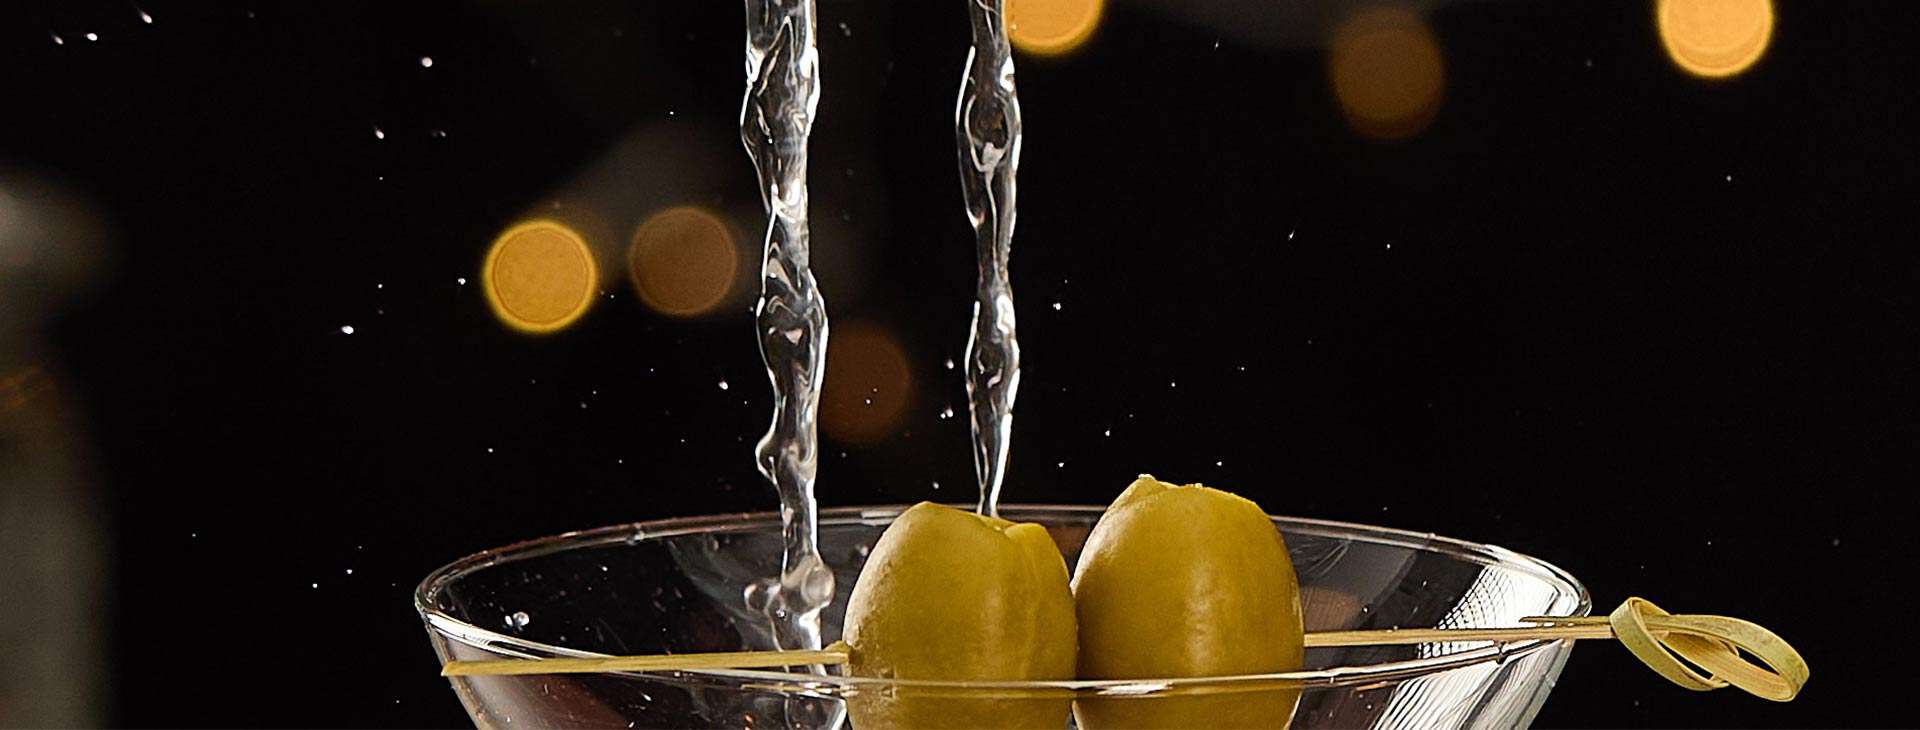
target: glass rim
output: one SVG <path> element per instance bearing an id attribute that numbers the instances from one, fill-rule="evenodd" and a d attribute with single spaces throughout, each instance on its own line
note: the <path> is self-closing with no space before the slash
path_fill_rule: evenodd
<path id="1" fill-rule="evenodd" d="M 1461 642 L 1485 645 L 1416 659 L 1271 673 L 1204 677 L 1129 679 L 1024 681 L 1002 680 L 919 680 L 749 669 L 701 669 L 611 673 L 667 681 L 684 681 L 688 678 L 777 683 L 807 692 L 888 687 L 984 691 L 1088 693 L 1121 696 L 1158 694 L 1167 691 L 1201 691 L 1288 685 L 1337 686 L 1428 675 L 1462 667 L 1521 658 L 1560 641 L 1540 638 L 1505 643 Z M 414 590 L 414 606 L 430 629 L 447 638 L 486 652 L 517 658 L 599 658 L 611 655 L 523 639 L 476 626 L 436 609 L 433 598 L 449 584 L 478 570 L 578 548 L 687 535 L 742 532 L 760 525 L 779 526 L 777 511 L 711 514 L 610 525 L 522 541 L 461 557 L 429 573 Z M 1588 616 L 1593 606 L 1586 587 L 1565 570 L 1543 560 L 1504 548 L 1426 533 L 1331 520 L 1268 515 L 1288 532 L 1347 538 L 1437 553 L 1487 566 L 1513 570 L 1570 590 L 1578 599 L 1569 616 Z M 911 505 L 829 507 L 819 511 L 819 525 L 885 525 Z M 1021 521 L 1020 516 L 1071 515 L 1097 520 L 1105 506 L 1085 505 L 1017 504 L 1001 506 L 1001 516 Z M 952 506 L 972 510 L 972 504 Z"/>

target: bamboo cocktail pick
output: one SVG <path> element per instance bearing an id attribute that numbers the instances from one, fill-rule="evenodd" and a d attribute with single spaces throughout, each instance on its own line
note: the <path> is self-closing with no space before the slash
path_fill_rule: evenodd
<path id="1" fill-rule="evenodd" d="M 1784 640 L 1757 624 L 1734 618 L 1706 615 L 1673 615 L 1642 598 L 1632 597 L 1606 617 L 1537 617 L 1522 619 L 1533 626 L 1478 629 L 1403 629 L 1309 632 L 1304 637 L 1308 648 L 1453 642 L 1484 642 L 1505 643 L 1530 640 L 1616 639 L 1647 666 L 1674 683 L 1691 690 L 1708 691 L 1731 685 L 1762 698 L 1783 703 L 1794 699 L 1808 680 L 1809 669 L 1803 658 Z M 850 650 L 839 642 L 824 649 L 805 651 L 762 651 L 602 657 L 453 661 L 442 666 L 442 676 L 470 676 L 662 671 L 845 664 Z M 1743 651 L 1759 660 L 1759 665 L 1740 657 Z"/>

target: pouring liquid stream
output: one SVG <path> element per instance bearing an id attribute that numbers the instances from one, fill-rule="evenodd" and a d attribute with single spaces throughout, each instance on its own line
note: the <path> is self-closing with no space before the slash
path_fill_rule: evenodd
<path id="1" fill-rule="evenodd" d="M 756 169 L 768 226 L 765 236 L 761 294 L 754 318 L 760 349 L 774 392 L 774 416 L 769 430 L 755 447 L 758 469 L 775 486 L 781 506 L 783 551 L 781 575 L 747 587 L 746 604 L 768 616 L 777 647 L 790 650 L 817 649 L 821 646 L 819 615 L 834 595 L 833 575 L 820 558 L 816 542 L 817 506 L 814 493 L 818 462 L 817 414 L 829 329 L 824 302 L 809 266 L 807 167 L 808 142 L 819 96 L 814 0 L 746 0 L 746 92 L 740 119 L 741 140 Z"/>
<path id="2" fill-rule="evenodd" d="M 970 336 L 966 352 L 966 384 L 976 472 L 980 493 L 977 512 L 996 517 L 1008 459 L 1014 405 L 1020 379 L 1020 355 L 1008 265 L 1016 212 L 1016 178 L 1023 135 L 1010 46 L 1005 30 L 1003 0 L 968 0 L 972 42 L 956 107 L 956 137 L 963 194 L 969 221 L 974 229 L 979 274 Z"/>
<path id="3" fill-rule="evenodd" d="M 750 585 L 745 596 L 748 606 L 766 614 L 781 649 L 815 649 L 821 646 L 819 615 L 834 595 L 833 577 L 818 554 L 815 487 L 818 465 L 817 415 L 829 328 L 824 302 L 809 266 L 807 147 L 819 93 L 813 0 L 746 0 L 746 92 L 740 120 L 741 140 L 755 166 L 768 219 L 756 327 L 761 353 L 774 389 L 775 406 L 772 426 L 756 447 L 756 463 L 779 494 L 783 528 L 782 575 Z M 972 326 L 965 357 L 974 460 L 980 493 L 977 511 L 995 516 L 1005 476 L 1020 361 L 1008 264 L 1015 214 L 1015 185 L 1021 141 L 1021 121 L 1001 0 L 974 0 L 968 4 L 972 42 L 957 103 L 955 129 L 965 207 L 975 234 L 979 274 Z"/>

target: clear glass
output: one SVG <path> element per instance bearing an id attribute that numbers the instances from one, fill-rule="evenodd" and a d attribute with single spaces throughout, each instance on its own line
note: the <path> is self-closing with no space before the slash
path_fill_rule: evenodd
<path id="1" fill-rule="evenodd" d="M 827 673 L 745 670 L 451 678 L 452 687 L 479 727 L 808 727 L 846 723 L 845 702 L 932 692 L 946 698 L 1094 703 L 1123 717 L 1196 702 L 1275 703 L 1270 725 L 1284 724 L 1285 707 L 1297 701 L 1290 727 L 1524 728 L 1538 712 L 1566 659 L 1573 642 L 1526 641 L 1500 646 L 1484 643 L 1443 643 L 1308 650 L 1304 671 L 1259 676 L 1166 680 L 958 683 L 849 678 Z M 415 601 L 441 660 L 733 651 L 773 647 L 766 621 L 745 605 L 745 587 L 776 572 L 782 545 L 777 514 L 753 513 L 665 520 L 601 528 L 530 541 L 469 556 L 433 572 L 418 588 Z M 1430 535 L 1338 522 L 1275 517 L 1297 565 L 1307 630 L 1514 626 L 1523 616 L 1588 614 L 1591 604 L 1583 585 L 1555 566 L 1508 550 Z M 823 615 L 823 636 L 838 638 L 847 597 L 874 542 L 903 507 L 826 509 L 820 518 L 820 552 L 836 575 L 839 597 Z M 1071 567 L 1101 507 L 1012 505 L 1003 507 L 1003 517 L 1047 525 Z"/>

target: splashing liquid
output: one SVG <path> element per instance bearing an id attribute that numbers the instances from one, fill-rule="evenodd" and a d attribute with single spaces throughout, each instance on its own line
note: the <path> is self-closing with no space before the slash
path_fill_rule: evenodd
<path id="1" fill-rule="evenodd" d="M 965 206 L 975 232 L 979 274 L 971 333 L 966 352 L 966 380 L 980 498 L 977 512 L 995 516 L 1005 475 L 1012 424 L 1012 410 L 1019 384 L 1019 351 L 1008 265 L 1015 214 L 1016 179 L 1022 134 L 1011 52 L 1004 26 L 1003 0 L 968 0 L 972 42 L 956 109 L 956 136 Z"/>
<path id="2" fill-rule="evenodd" d="M 755 313 L 761 353 L 774 389 L 775 407 L 772 426 L 756 447 L 757 467 L 774 484 L 781 504 L 783 551 L 781 575 L 752 592 L 754 607 L 767 614 L 779 649 L 817 649 L 821 645 L 819 614 L 833 596 L 833 576 L 819 556 L 816 540 L 817 512 L 814 489 L 818 463 L 817 411 L 828 335 L 827 311 L 809 266 L 807 147 L 819 95 L 814 0 L 746 0 L 746 92 L 740 119 L 741 139 L 756 168 L 763 204 L 769 217 L 762 270 L 762 293 Z"/>

